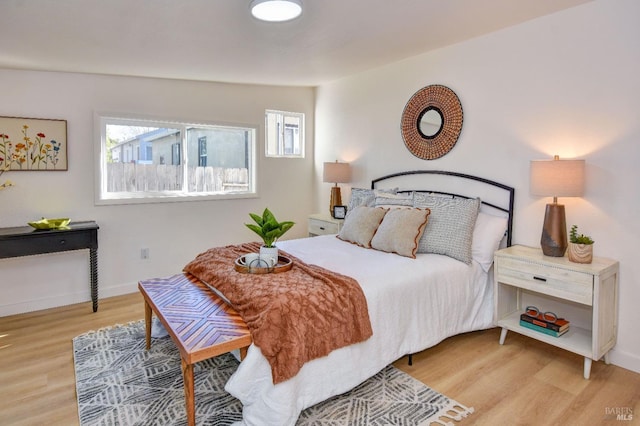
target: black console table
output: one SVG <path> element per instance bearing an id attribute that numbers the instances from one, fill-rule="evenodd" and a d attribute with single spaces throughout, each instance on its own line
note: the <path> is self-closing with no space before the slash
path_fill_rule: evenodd
<path id="1" fill-rule="evenodd" d="M 90 259 L 90 286 L 93 312 L 97 312 L 98 304 L 98 275 L 97 266 L 98 232 L 99 226 L 93 221 L 84 221 L 82 222 L 70 222 L 68 229 L 37 230 L 29 226 L 0 228 L 0 259 L 83 249 L 89 249 Z"/>

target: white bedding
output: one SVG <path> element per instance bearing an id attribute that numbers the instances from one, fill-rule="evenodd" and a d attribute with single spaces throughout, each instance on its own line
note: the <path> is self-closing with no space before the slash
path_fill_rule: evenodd
<path id="1" fill-rule="evenodd" d="M 278 242 L 279 247 L 306 262 L 318 265 L 354 278 L 360 283 L 366 297 L 374 335 L 365 342 L 335 350 L 325 357 L 308 362 L 294 378 L 274 386 L 269 364 L 257 347 L 251 345 L 247 355 L 226 385 L 226 390 L 243 403 L 243 425 L 294 425 L 302 410 L 335 395 L 348 391 L 402 356 L 433 346 L 446 338 L 460 333 L 492 327 L 493 296 L 490 277 L 474 260 L 471 266 L 440 254 L 418 254 L 416 259 L 359 247 L 328 235 L 316 237 Z"/>

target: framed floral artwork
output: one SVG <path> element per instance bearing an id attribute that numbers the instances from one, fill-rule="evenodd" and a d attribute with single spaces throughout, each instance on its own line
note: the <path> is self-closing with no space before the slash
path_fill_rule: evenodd
<path id="1" fill-rule="evenodd" d="M 11 117 L 0 117 L 0 171 L 63 171 L 68 169 L 67 160 L 67 120 L 29 118 Z"/>

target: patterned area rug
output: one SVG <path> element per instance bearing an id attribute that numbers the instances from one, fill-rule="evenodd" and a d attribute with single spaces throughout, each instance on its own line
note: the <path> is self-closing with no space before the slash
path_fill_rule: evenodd
<path id="1" fill-rule="evenodd" d="M 80 424 L 84 426 L 103 425 L 186 425 L 183 386 L 179 353 L 169 337 L 152 339 L 151 350 L 145 351 L 144 321 L 123 325 L 84 334 L 73 339 L 74 357 Z M 390 365 L 352 391 L 330 399 L 307 409 L 300 416 L 297 425 L 345 426 L 350 425 L 448 425 L 453 420 L 460 420 L 473 412 L 473 408 L 468 408 L 431 389 L 415 379 Z M 196 421 L 198 425 L 229 425 L 242 419 L 242 404 L 224 390 L 224 384 L 237 368 L 238 362 L 230 353 L 195 364 Z"/>

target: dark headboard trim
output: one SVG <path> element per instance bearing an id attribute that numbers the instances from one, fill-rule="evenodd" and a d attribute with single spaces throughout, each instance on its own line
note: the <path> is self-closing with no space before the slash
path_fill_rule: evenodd
<path id="1" fill-rule="evenodd" d="M 371 189 L 375 189 L 377 183 L 390 179 L 403 176 L 427 174 L 425 175 L 441 175 L 450 176 L 463 179 L 467 179 L 479 182 L 505 190 L 508 194 L 509 199 L 508 204 L 508 208 L 501 207 L 481 200 L 483 204 L 508 214 L 507 242 L 507 246 L 512 246 L 513 219 L 515 188 L 511 187 L 495 181 L 480 177 L 451 171 L 431 170 L 415 170 L 413 171 L 408 171 L 391 174 L 371 180 Z M 425 189 L 415 189 L 415 191 L 424 192 L 430 192 L 454 196 L 464 198 L 470 198 L 467 196 L 458 194 Z"/>

